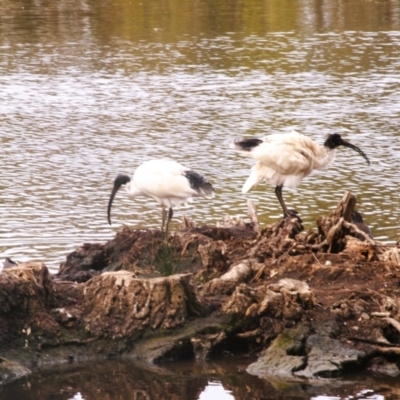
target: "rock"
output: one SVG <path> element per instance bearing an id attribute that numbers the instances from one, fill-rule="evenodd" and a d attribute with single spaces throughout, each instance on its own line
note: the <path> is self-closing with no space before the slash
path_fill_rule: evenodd
<path id="1" fill-rule="evenodd" d="M 305 368 L 294 372 L 296 376 L 311 378 L 321 377 L 330 378 L 342 375 L 345 371 L 349 371 L 357 369 L 365 357 L 365 353 L 356 349 L 328 336 L 318 333 L 309 336 L 306 341 L 305 345 L 307 349 L 307 362 Z"/>
<path id="2" fill-rule="evenodd" d="M 377 357 L 372 359 L 369 363 L 367 367 L 367 370 L 375 374 L 376 375 L 386 376 L 397 377 L 400 375 L 400 370 L 396 363 L 394 362 L 389 362 L 386 358 L 382 357 Z"/>
<path id="3" fill-rule="evenodd" d="M 13 380 L 18 379 L 31 373 L 31 371 L 23 365 L 14 361 L 8 360 L 0 356 L 0 385 L 7 383 Z"/>
<path id="4" fill-rule="evenodd" d="M 294 375 L 300 377 L 312 378 L 323 377 L 335 377 L 347 370 L 359 366 L 361 362 L 366 356 L 364 352 L 355 349 L 330 337 L 332 333 L 332 328 L 328 326 L 315 326 L 308 324 L 301 324 L 297 327 L 292 329 L 287 329 L 283 332 L 274 340 L 269 348 L 263 351 L 259 359 L 248 367 L 247 371 L 252 374 L 261 377 L 265 377 L 271 375 L 284 376 L 288 377 Z"/>
<path id="5" fill-rule="evenodd" d="M 310 332 L 310 327 L 306 325 L 302 325 L 296 328 L 287 329 L 279 335 L 271 344 L 268 348 L 263 351 L 257 361 L 248 366 L 247 372 L 253 375 L 263 378 L 273 375 L 287 378 L 292 377 L 295 372 L 301 369 L 305 368 L 307 359 L 306 357 L 304 344 Z"/>

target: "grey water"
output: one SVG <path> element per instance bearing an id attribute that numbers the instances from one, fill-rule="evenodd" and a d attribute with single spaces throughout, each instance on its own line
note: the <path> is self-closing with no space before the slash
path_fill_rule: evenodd
<path id="1" fill-rule="evenodd" d="M 161 212 L 153 200 L 129 200 L 124 192 L 118 193 L 112 212 L 112 227 L 107 224 L 106 211 L 114 177 L 120 172 L 131 174 L 141 162 L 154 158 L 172 158 L 205 175 L 214 185 L 218 195 L 212 201 L 197 200 L 190 206 L 176 211 L 171 228 L 178 229 L 183 213 L 199 224 L 217 224 L 226 214 L 248 220 L 246 198 L 254 200 L 262 224 L 272 223 L 282 216 L 272 187 L 263 184 L 247 195 L 241 195 L 241 189 L 253 162 L 231 151 L 228 145 L 233 138 L 299 130 L 322 144 L 327 134 L 337 132 L 362 149 L 372 161 L 369 167 L 357 153 L 341 148 L 331 166 L 306 178 L 296 191 L 284 190 L 285 201 L 300 212 L 306 229 L 315 228 L 317 218 L 328 213 L 348 189 L 357 196 L 358 207 L 377 239 L 390 244 L 398 241 L 400 229 L 400 210 L 398 206 L 400 143 L 400 3 L 396 0 L 258 0 L 254 1 L 102 0 L 1 0 L 0 9 L 0 258 L 10 257 L 16 261 L 43 261 L 53 273 L 69 253 L 86 242 L 106 242 L 125 224 L 137 228 L 154 228 L 160 226 Z"/>

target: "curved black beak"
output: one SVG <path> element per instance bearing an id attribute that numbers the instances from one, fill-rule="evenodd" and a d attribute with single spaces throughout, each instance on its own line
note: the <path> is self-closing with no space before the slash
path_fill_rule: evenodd
<path id="1" fill-rule="evenodd" d="M 346 140 L 341 139 L 341 145 L 352 149 L 359 153 L 365 159 L 369 166 L 370 164 L 370 162 L 368 157 L 367 156 L 361 149 L 354 145 L 349 142 L 345 141 Z"/>
<path id="2" fill-rule="evenodd" d="M 120 174 L 115 178 L 113 188 L 109 199 L 107 212 L 108 220 L 109 225 L 111 225 L 111 219 L 110 215 L 111 211 L 112 203 L 116 194 L 122 185 L 127 184 L 131 180 L 129 176 L 122 174 Z"/>

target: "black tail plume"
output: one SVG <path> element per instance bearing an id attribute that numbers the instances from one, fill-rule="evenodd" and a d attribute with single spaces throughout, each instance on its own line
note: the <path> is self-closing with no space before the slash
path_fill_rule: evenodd
<path id="1" fill-rule="evenodd" d="M 236 140 L 232 143 L 231 147 L 237 150 L 242 151 L 250 151 L 254 148 L 263 143 L 263 139 L 253 138 L 249 138 L 245 139 Z"/>
<path id="2" fill-rule="evenodd" d="M 207 198 L 213 198 L 215 194 L 215 191 L 211 184 L 201 175 L 196 172 L 192 171 L 186 171 L 184 175 L 185 175 L 188 180 L 191 187 L 193 189 L 197 192 L 199 196 Z"/>

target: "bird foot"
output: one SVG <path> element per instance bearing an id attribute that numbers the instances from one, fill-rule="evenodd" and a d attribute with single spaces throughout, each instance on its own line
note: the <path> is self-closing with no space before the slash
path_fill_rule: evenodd
<path id="1" fill-rule="evenodd" d="M 284 211 L 284 218 L 297 218 L 301 224 L 302 222 L 302 220 L 297 211 L 293 209 L 287 209 L 285 213 Z"/>

